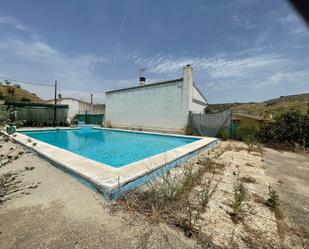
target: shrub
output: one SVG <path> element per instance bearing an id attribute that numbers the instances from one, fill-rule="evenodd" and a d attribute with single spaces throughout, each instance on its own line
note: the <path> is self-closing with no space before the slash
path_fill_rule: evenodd
<path id="1" fill-rule="evenodd" d="M 272 189 L 269 186 L 269 198 L 267 199 L 267 203 L 271 208 L 276 209 L 279 205 L 279 196 L 276 191 Z"/>
<path id="2" fill-rule="evenodd" d="M 240 216 L 242 208 L 242 203 L 245 197 L 246 191 L 246 189 L 242 180 L 241 181 L 239 174 L 240 176 L 239 167 L 237 172 L 233 172 L 234 177 L 233 188 L 234 193 L 234 197 L 232 205 L 233 209 L 232 217 L 235 222 L 237 222 L 240 218 Z"/>
<path id="3" fill-rule="evenodd" d="M 258 129 L 257 127 L 253 125 L 254 126 L 247 126 L 240 128 L 236 130 L 236 139 L 239 139 L 245 142 L 248 147 L 249 152 L 252 150 L 253 146 L 257 143 L 257 139 Z"/>
<path id="4" fill-rule="evenodd" d="M 188 124 L 185 128 L 185 134 L 188 135 L 193 135 L 193 131 L 192 127 Z"/>
<path id="5" fill-rule="evenodd" d="M 225 140 L 230 138 L 230 132 L 226 129 L 220 129 L 217 134 L 217 137 L 221 138 Z"/>
<path id="6" fill-rule="evenodd" d="M 31 102 L 31 99 L 27 97 L 22 97 L 21 100 L 23 102 Z"/>
<path id="7" fill-rule="evenodd" d="M 288 112 L 283 114 L 273 123 L 267 123 L 263 125 L 258 133 L 258 138 L 261 142 L 266 143 L 273 143 L 290 144 L 294 145 L 297 144 L 304 147 L 309 147 L 309 114 L 302 114 L 298 112 Z"/>

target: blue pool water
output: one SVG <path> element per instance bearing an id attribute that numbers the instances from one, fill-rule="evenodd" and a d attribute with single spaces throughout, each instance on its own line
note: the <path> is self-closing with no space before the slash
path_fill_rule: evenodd
<path id="1" fill-rule="evenodd" d="M 191 138 L 171 136 L 140 133 L 121 131 L 94 129 L 90 127 L 82 127 L 81 129 L 75 130 L 42 131 L 33 131 L 21 132 L 26 135 L 33 138 L 53 145 L 91 159 L 111 166 L 117 168 L 130 163 L 179 147 L 193 142 L 199 140 L 196 138 Z"/>

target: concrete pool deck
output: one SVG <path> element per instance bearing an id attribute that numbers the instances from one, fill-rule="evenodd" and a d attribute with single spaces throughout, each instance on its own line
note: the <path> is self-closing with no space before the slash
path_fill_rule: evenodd
<path id="1" fill-rule="evenodd" d="M 50 144 L 29 137 L 18 131 L 31 131 L 58 130 L 72 129 L 73 128 L 46 128 L 44 129 L 19 129 L 15 135 L 10 135 L 15 141 L 35 151 L 40 155 L 63 169 L 70 174 L 80 179 L 83 183 L 88 184 L 100 191 L 109 199 L 113 199 L 118 196 L 123 192 L 133 188 L 137 187 L 145 182 L 156 173 L 160 170 L 167 170 L 174 167 L 200 153 L 212 148 L 217 145 L 218 141 L 216 138 L 207 138 L 192 136 L 188 136 L 147 132 L 121 130 L 119 131 L 163 135 L 170 136 L 199 138 L 199 140 L 185 145 L 123 166 L 119 168 L 115 168 L 106 164 L 101 163 L 60 148 Z M 113 130 L 120 130 L 116 129 L 94 127 L 94 129 Z"/>

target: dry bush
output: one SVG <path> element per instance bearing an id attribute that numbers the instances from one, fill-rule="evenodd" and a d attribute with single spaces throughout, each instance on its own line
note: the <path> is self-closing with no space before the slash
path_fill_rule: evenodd
<path id="1" fill-rule="evenodd" d="M 211 184 L 213 176 L 206 182 L 205 177 L 206 172 L 213 172 L 217 165 L 206 158 L 200 158 L 197 165 L 192 161 L 187 163 L 176 169 L 176 172 L 171 173 L 169 172 L 162 173 L 161 176 L 154 178 L 142 187 L 138 189 L 126 193 L 122 198 L 118 200 L 114 207 L 125 209 L 131 213 L 137 215 L 142 215 L 148 218 L 149 221 L 157 223 L 162 222 L 179 228 L 184 232 L 187 237 L 196 236 L 199 232 L 195 225 L 200 218 L 201 212 L 204 212 L 209 199 L 213 191 Z M 221 169 L 224 167 L 219 165 Z"/>
<path id="2" fill-rule="evenodd" d="M 233 187 L 234 195 L 233 204 L 232 202 L 233 213 L 231 213 L 231 216 L 234 222 L 236 223 L 241 219 L 242 211 L 242 203 L 245 197 L 246 193 L 246 189 L 243 182 L 240 178 L 240 174 L 239 167 L 237 172 L 233 172 L 234 178 Z"/>

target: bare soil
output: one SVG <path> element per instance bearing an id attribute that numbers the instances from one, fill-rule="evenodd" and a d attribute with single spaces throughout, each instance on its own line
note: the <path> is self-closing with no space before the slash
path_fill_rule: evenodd
<path id="1" fill-rule="evenodd" d="M 144 215 L 136 215 L 121 209 L 116 212 L 111 212 L 110 205 L 104 200 L 100 194 L 82 184 L 76 179 L 55 167 L 35 154 L 12 142 L 1 143 L 0 154 L 5 154 L 11 149 L 12 156 L 9 162 L 0 167 L 0 176 L 3 181 L 0 197 L 0 249 L 19 248 L 25 249 L 40 248 L 283 248 L 295 248 L 285 241 L 286 237 L 294 239 L 298 248 L 306 248 L 305 230 L 300 230 L 295 224 L 308 228 L 308 178 L 302 178 L 308 173 L 308 158 L 298 154 L 293 154 L 298 171 L 307 173 L 295 173 L 293 170 L 276 168 L 277 153 L 270 157 L 276 152 L 268 149 L 263 152 L 258 149 L 249 154 L 244 143 L 232 142 L 221 142 L 221 145 L 207 156 L 218 166 L 204 176 L 213 178 L 212 185 L 213 192 L 196 226 L 203 236 L 198 238 L 187 238 L 182 230 L 163 222 L 156 223 L 152 222 Z M 234 174 L 238 169 L 248 192 L 242 204 L 241 219 L 236 223 L 232 216 Z M 265 205 L 268 194 L 268 185 L 273 186 L 279 192 L 282 213 L 278 214 Z M 282 227 L 287 223 L 288 231 L 299 231 L 286 236 L 282 236 Z M 282 159 L 282 164 L 289 168 L 290 161 Z M 287 217 L 291 217 L 294 223 L 286 222 Z M 197 185 L 194 191 L 199 190 Z M 14 159 L 16 155 L 20 156 Z"/>
<path id="2" fill-rule="evenodd" d="M 286 248 L 309 248 L 309 155 L 291 152 L 274 150 L 266 148 L 264 151 L 266 174 L 277 179 L 277 180 L 272 186 L 278 193 L 280 197 L 280 208 L 281 212 L 277 215 L 278 219 L 278 223 L 282 240 L 282 246 Z"/>

